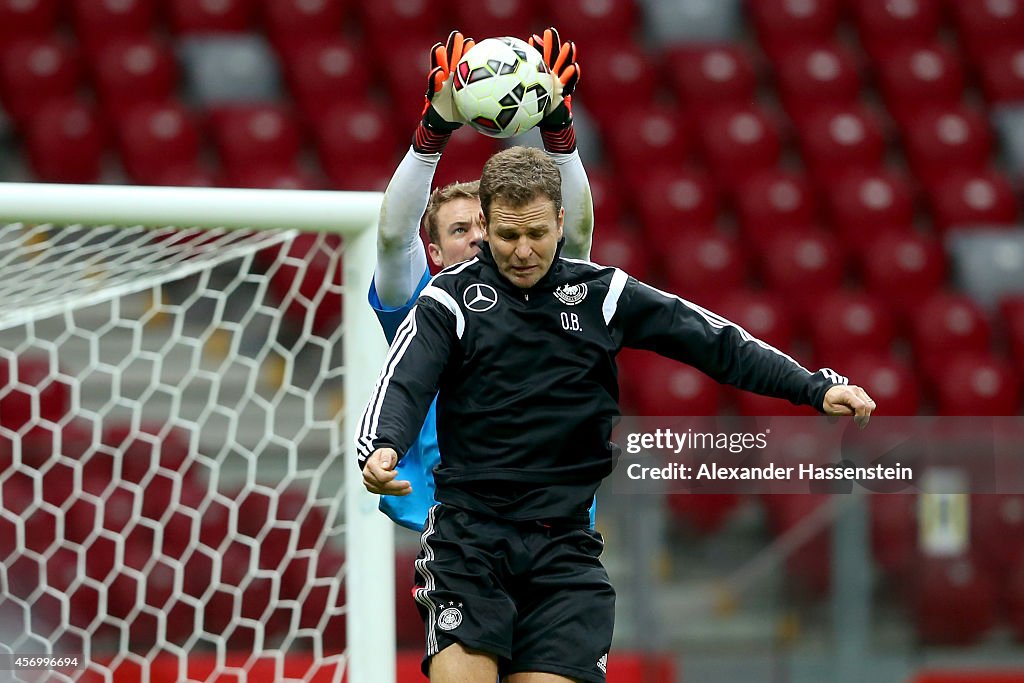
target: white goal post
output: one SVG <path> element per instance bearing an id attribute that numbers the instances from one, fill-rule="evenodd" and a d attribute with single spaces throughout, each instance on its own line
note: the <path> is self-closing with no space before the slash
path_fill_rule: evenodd
<path id="1" fill-rule="evenodd" d="M 376 510 L 376 497 L 365 493 L 355 463 L 353 429 L 387 351 L 378 323 L 365 298 L 376 258 L 376 228 L 381 199 L 381 193 L 353 192 L 0 183 L 0 227 L 14 225 L 23 232 L 39 225 L 54 226 L 180 227 L 228 231 L 243 229 L 257 233 L 284 230 L 337 234 L 343 237 L 341 353 L 343 359 L 344 423 L 337 431 L 344 477 L 342 518 L 347 637 L 341 668 L 348 683 L 390 683 L 395 680 L 394 539 L 392 523 Z M 33 325 L 36 318 L 61 315 L 84 300 L 76 292 L 59 290 L 54 283 L 55 296 L 48 302 L 44 292 L 26 303 L 12 293 L 6 303 L 0 289 L 0 329 L 18 325 Z M 0 288 L 12 263 L 0 240 Z M 193 268 L 192 256 L 184 256 L 183 267 Z M 116 285 L 130 291 L 131 283 Z M 288 237 L 277 242 L 286 245 Z"/>

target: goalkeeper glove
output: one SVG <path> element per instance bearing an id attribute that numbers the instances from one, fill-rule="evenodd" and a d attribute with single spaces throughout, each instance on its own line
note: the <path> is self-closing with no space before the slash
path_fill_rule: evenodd
<path id="1" fill-rule="evenodd" d="M 571 107 L 572 103 L 572 95 L 579 81 L 581 72 L 580 66 L 576 60 L 577 50 L 574 42 L 562 42 L 557 31 L 553 26 L 543 31 L 543 36 L 535 34 L 529 38 L 528 43 L 539 51 L 553 76 L 553 91 L 544 117 L 538 125 L 545 147 L 549 152 L 562 153 L 571 153 L 576 147 Z"/>
<path id="2" fill-rule="evenodd" d="M 451 133 L 461 127 L 465 121 L 455 105 L 453 94 L 453 70 L 463 56 L 475 44 L 472 38 L 465 38 L 459 31 L 452 31 L 445 44 L 438 42 L 432 48 L 430 54 L 431 69 L 429 73 L 422 118 L 413 139 L 413 148 L 419 153 L 441 153 L 450 138 Z"/>

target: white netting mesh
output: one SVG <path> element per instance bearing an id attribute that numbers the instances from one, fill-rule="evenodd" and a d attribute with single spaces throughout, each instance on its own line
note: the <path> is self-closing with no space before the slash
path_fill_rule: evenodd
<path id="1" fill-rule="evenodd" d="M 341 324 L 341 239 L 334 236 L 273 232 L 8 225 L 0 228 L 0 653 L 67 653 L 82 656 L 81 670 L 45 680 L 341 680 L 345 659 L 341 500 L 343 463 Z M 39 672 L 13 672 L 14 680 L 41 680 Z"/>

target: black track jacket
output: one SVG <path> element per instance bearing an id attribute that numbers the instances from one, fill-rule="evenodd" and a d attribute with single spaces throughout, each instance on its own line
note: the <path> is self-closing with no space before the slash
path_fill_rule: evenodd
<path id="1" fill-rule="evenodd" d="M 510 520 L 569 519 L 587 524 L 589 507 L 599 483 L 613 468 L 613 447 L 609 441 L 614 419 L 619 415 L 616 354 L 623 347 L 647 349 L 698 368 L 719 382 L 821 409 L 827 389 L 848 380 L 828 368 L 812 374 L 789 357 L 730 322 L 690 302 L 648 286 L 619 269 L 557 257 L 546 275 L 530 290 L 520 290 L 500 274 L 485 242 L 479 256 L 441 271 L 431 280 L 399 329 L 357 429 L 356 439 L 360 468 L 376 448 L 392 447 L 402 456 L 416 438 L 435 393 L 437 397 L 437 429 L 441 461 L 435 475 L 439 502 Z"/>

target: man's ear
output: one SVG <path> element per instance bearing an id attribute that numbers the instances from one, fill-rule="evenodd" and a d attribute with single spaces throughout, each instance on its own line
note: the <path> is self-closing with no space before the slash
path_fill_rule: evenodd
<path id="1" fill-rule="evenodd" d="M 478 220 L 481 227 L 483 231 L 483 240 L 488 242 L 488 228 L 487 224 L 486 217 L 482 209 L 481 209 L 478 216 Z"/>
<path id="2" fill-rule="evenodd" d="M 443 267 L 442 251 L 438 245 L 431 242 L 427 246 L 427 251 L 431 260 L 436 267 Z"/>
<path id="3" fill-rule="evenodd" d="M 561 239 L 564 233 L 563 231 L 565 210 L 564 206 L 560 208 L 559 213 L 557 218 L 558 228 L 558 238 Z"/>

